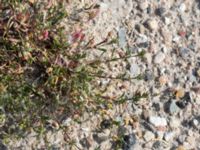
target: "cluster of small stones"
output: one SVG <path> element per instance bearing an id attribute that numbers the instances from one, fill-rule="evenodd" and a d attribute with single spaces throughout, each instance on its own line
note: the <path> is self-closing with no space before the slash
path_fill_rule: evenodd
<path id="1" fill-rule="evenodd" d="M 97 2 L 100 7 L 97 17 L 90 21 L 85 28 L 88 35 L 94 35 L 97 43 L 105 38 L 109 32 L 116 32 L 118 35 L 119 43 L 118 47 L 111 45 L 105 48 L 110 49 L 115 48 L 121 53 L 129 49 L 134 55 L 144 50 L 146 53 L 144 59 L 136 58 L 129 58 L 128 62 L 130 66 L 127 71 L 126 62 L 120 61 L 112 63 L 109 67 L 105 67 L 105 71 L 112 76 L 122 73 L 126 70 L 130 75 L 135 76 L 143 73 L 144 79 L 140 81 L 136 80 L 132 81 L 114 81 L 110 82 L 105 79 L 98 80 L 110 88 L 109 94 L 114 94 L 122 92 L 119 86 L 126 86 L 125 91 L 131 95 L 138 91 L 148 92 L 149 96 L 145 99 L 135 103 L 128 101 L 123 104 L 117 105 L 96 114 L 90 113 L 84 113 L 80 124 L 69 118 L 66 118 L 61 125 L 54 125 L 67 127 L 67 131 L 58 131 L 50 130 L 45 136 L 38 140 L 33 134 L 19 141 L 11 143 L 11 147 L 23 147 L 24 149 L 39 148 L 45 148 L 47 145 L 56 149 L 83 149 L 92 150 L 96 149 L 107 150 L 116 149 L 117 142 L 122 141 L 119 149 L 128 150 L 196 150 L 200 149 L 200 46 L 200 1 L 194 0 L 161 0 L 157 1 L 153 0 L 102 0 Z M 91 52 L 92 58 L 98 57 L 98 53 Z M 105 57 L 111 56 L 109 51 L 105 53 Z"/>

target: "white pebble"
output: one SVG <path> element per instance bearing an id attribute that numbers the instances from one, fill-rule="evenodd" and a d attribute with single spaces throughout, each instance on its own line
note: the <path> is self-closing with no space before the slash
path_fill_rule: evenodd
<path id="1" fill-rule="evenodd" d="M 149 121 L 150 123 L 157 127 L 160 126 L 166 126 L 167 125 L 167 121 L 166 118 L 154 116 L 150 116 Z"/>
<path id="2" fill-rule="evenodd" d="M 136 64 L 131 64 L 130 71 L 130 73 L 134 76 L 136 76 L 140 74 L 140 69 L 138 65 Z"/>
<path id="3" fill-rule="evenodd" d="M 156 30 L 158 28 L 158 24 L 156 20 L 149 20 L 148 19 L 147 24 L 150 30 Z"/>
<path id="4" fill-rule="evenodd" d="M 170 127 L 173 128 L 179 128 L 180 126 L 180 120 L 178 118 L 172 117 L 169 122 Z"/>
<path id="5" fill-rule="evenodd" d="M 166 132 L 164 136 L 164 139 L 167 141 L 171 141 L 172 140 L 174 136 L 174 132 Z"/>
<path id="6" fill-rule="evenodd" d="M 186 8 L 186 5 L 183 3 L 182 3 L 179 8 L 180 12 L 185 12 Z"/>
<path id="7" fill-rule="evenodd" d="M 149 141 L 153 139 L 154 139 L 155 135 L 151 132 L 150 131 L 146 131 L 143 137 L 145 140 L 145 141 Z"/>
<path id="8" fill-rule="evenodd" d="M 159 64 L 165 59 L 165 54 L 162 52 L 158 52 L 154 58 L 154 63 Z"/>
<path id="9" fill-rule="evenodd" d="M 167 17 L 165 17 L 164 20 L 165 24 L 168 25 L 171 23 L 171 19 Z"/>
<path id="10" fill-rule="evenodd" d="M 148 8 L 148 2 L 146 1 L 141 2 L 139 4 L 139 8 L 142 10 L 144 10 Z"/>

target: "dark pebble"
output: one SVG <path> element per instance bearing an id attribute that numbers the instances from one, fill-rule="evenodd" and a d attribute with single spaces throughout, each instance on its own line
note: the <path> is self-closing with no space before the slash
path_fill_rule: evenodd
<path id="1" fill-rule="evenodd" d="M 158 141 L 157 141 L 153 144 L 152 148 L 156 150 L 160 150 L 164 148 L 164 146 L 162 142 Z"/>
<path id="2" fill-rule="evenodd" d="M 149 44 L 148 42 L 145 42 L 137 44 L 138 47 L 141 48 L 148 48 Z"/>
<path id="3" fill-rule="evenodd" d="M 155 14 L 161 17 L 161 15 L 162 17 L 165 12 L 165 8 L 161 7 L 159 9 L 158 7 L 155 11 Z"/>
<path id="4" fill-rule="evenodd" d="M 176 104 L 179 108 L 183 109 L 187 107 L 187 106 L 191 101 L 190 95 L 189 92 L 186 92 L 185 96 L 180 100 L 176 102 Z"/>
<path id="5" fill-rule="evenodd" d="M 8 149 L 4 144 L 0 142 L 0 150 L 8 150 Z"/>
<path id="6" fill-rule="evenodd" d="M 107 119 L 103 120 L 100 124 L 101 128 L 104 129 L 110 128 L 112 124 L 112 121 Z"/>
<path id="7" fill-rule="evenodd" d="M 160 104 L 158 103 L 153 103 L 152 107 L 156 110 L 154 111 L 160 111 Z"/>
<path id="8" fill-rule="evenodd" d="M 123 143 L 122 148 L 124 150 L 132 150 L 134 145 L 136 144 L 136 138 L 135 134 L 128 134 L 130 135 L 125 135 L 123 139 Z"/>

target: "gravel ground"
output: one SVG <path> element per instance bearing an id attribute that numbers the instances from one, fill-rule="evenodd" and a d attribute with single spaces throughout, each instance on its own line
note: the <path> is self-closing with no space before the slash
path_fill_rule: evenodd
<path id="1" fill-rule="evenodd" d="M 31 149 L 61 149 L 106 150 L 117 149 L 132 150 L 200 150 L 200 112 L 198 108 L 200 108 L 200 4 L 199 0 L 101 0 L 95 1 L 100 7 L 94 10 L 95 18 L 88 22 L 82 19 L 83 25 L 76 26 L 82 28 L 88 37 L 94 36 L 97 43 L 103 41 L 110 31 L 113 37 L 118 36 L 119 45 L 110 45 L 106 47 L 108 50 L 102 57 L 103 59 L 111 56 L 111 49 L 116 49 L 119 55 L 129 49 L 134 55 L 138 52 L 145 51 L 145 55 L 143 59 L 137 58 L 129 58 L 127 62 L 117 61 L 104 67 L 106 72 L 112 76 L 125 72 L 134 77 L 140 74 L 144 74 L 144 80 L 118 81 L 114 81 L 103 79 L 96 81 L 109 89 L 105 96 L 114 97 L 124 92 L 128 95 L 132 95 L 139 91 L 144 93 L 148 92 L 148 97 L 143 99 L 136 103 L 129 101 L 111 108 L 99 113 L 84 113 L 81 119 L 81 124 L 74 121 L 69 118 L 63 120 L 62 126 L 66 126 L 68 131 L 52 129 L 46 133 L 45 136 L 37 137 L 34 132 L 23 139 L 11 142 L 7 145 L 8 149 L 22 149 L 26 150 Z M 83 7 L 86 3 L 95 3 L 91 0 L 79 2 L 73 2 L 68 6 L 71 10 L 72 21 L 82 16 L 77 13 L 78 9 Z M 100 54 L 94 51 L 90 52 L 91 59 L 98 58 Z M 2 149 L 6 149 L 2 144 Z M 126 67 L 128 62 L 129 67 Z M 122 86 L 126 88 L 121 89 Z"/>

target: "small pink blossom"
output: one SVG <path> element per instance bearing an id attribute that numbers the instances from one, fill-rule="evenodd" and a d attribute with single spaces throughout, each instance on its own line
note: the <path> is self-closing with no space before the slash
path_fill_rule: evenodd
<path id="1" fill-rule="evenodd" d="M 49 34 L 48 30 L 45 30 L 43 33 L 43 40 L 47 40 L 49 36 Z"/>
<path id="2" fill-rule="evenodd" d="M 79 42 L 83 41 L 83 40 L 85 36 L 84 32 L 83 34 L 82 31 L 82 30 L 78 31 L 75 31 L 72 35 L 72 42 L 74 42 L 81 41 Z"/>
<path id="3" fill-rule="evenodd" d="M 48 39 L 49 37 L 49 31 L 48 30 L 44 30 L 41 35 L 40 37 L 39 35 L 39 40 L 44 40 L 44 41 Z"/>

